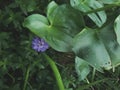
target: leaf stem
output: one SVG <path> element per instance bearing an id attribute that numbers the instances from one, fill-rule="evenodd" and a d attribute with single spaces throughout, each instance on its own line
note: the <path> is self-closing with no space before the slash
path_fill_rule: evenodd
<path id="1" fill-rule="evenodd" d="M 23 90 L 26 90 L 26 88 L 28 80 L 30 69 L 30 67 L 28 67 L 26 73 L 25 79 L 24 83 Z"/>
<path id="2" fill-rule="evenodd" d="M 84 13 L 84 15 L 94 13 L 101 11 L 102 11 L 113 8 L 119 6 L 120 8 L 120 3 L 114 3 L 116 4 L 111 4 L 104 7 L 99 8 L 94 10 L 89 11 Z"/>
<path id="3" fill-rule="evenodd" d="M 89 80 L 86 78 L 87 83 L 90 84 Z M 94 88 L 91 84 L 91 89 L 94 90 Z"/>
<path id="4" fill-rule="evenodd" d="M 92 80 L 91 81 L 93 82 L 95 75 L 96 70 L 97 69 L 93 68 L 92 76 Z"/>
<path id="5" fill-rule="evenodd" d="M 53 72 L 57 82 L 59 89 L 60 90 L 65 90 L 64 87 L 61 76 L 57 67 L 55 63 L 47 54 L 43 53 L 44 56 L 50 65 L 51 68 Z"/>

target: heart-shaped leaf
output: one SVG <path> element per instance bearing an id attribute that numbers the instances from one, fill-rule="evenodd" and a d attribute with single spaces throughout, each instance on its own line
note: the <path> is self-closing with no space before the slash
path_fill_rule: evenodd
<path id="1" fill-rule="evenodd" d="M 48 20 L 49 18 L 50 26 L 51 27 L 55 27 L 59 28 L 62 32 L 64 32 L 69 35 L 73 37 L 78 33 L 79 33 L 84 26 L 85 26 L 84 23 L 83 17 L 81 13 L 77 10 L 73 8 L 69 5 L 60 5 L 62 6 L 57 6 L 59 7 L 55 6 L 54 5 L 53 10 L 51 10 L 52 12 L 51 14 L 47 14 Z M 57 8 L 55 9 L 54 7 L 55 7 Z"/>
<path id="2" fill-rule="evenodd" d="M 92 66 L 98 70 L 102 72 L 102 68 L 106 68 L 107 69 L 111 68 L 111 63 L 109 55 L 105 47 L 98 34 L 96 30 L 91 29 L 87 28 L 84 29 L 74 38 L 73 42 L 74 46 L 73 44 L 73 50 L 76 54 L 79 57 L 86 61 Z"/>
<path id="3" fill-rule="evenodd" d="M 29 29 L 34 33 L 40 37 L 45 39 L 46 43 L 47 41 L 49 45 L 53 48 L 58 51 L 64 52 L 68 52 L 72 51 L 72 40 L 75 35 L 79 32 L 81 31 L 84 26 L 84 21 L 81 13 L 77 10 L 73 8 L 69 5 L 64 5 L 58 6 L 58 5 L 54 3 L 56 2 L 52 2 L 48 5 L 47 16 L 47 17 L 42 16 L 44 15 L 36 14 L 30 15 L 30 16 L 26 18 L 23 24 L 23 25 Z"/>
<path id="4" fill-rule="evenodd" d="M 73 42 L 74 43 L 73 46 L 73 50 L 76 54 L 79 57 L 86 61 L 92 66 L 97 69 L 97 70 L 102 71 L 103 68 L 107 70 L 108 70 L 119 65 L 120 65 L 120 46 L 118 42 L 117 43 L 117 38 L 120 38 L 118 37 L 117 37 L 116 33 L 113 27 L 113 23 L 109 23 L 111 24 L 107 24 L 105 27 L 98 29 L 100 30 L 95 30 L 87 28 L 82 30 L 74 39 Z"/>

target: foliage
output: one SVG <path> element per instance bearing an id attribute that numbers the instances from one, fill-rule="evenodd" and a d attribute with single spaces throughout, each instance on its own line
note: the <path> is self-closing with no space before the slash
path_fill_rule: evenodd
<path id="1" fill-rule="evenodd" d="M 48 5 L 47 12 L 47 17 L 37 14 L 30 15 L 30 16 L 26 18 L 23 25 L 28 28 L 34 33 L 40 37 L 44 38 L 50 45 L 53 48 L 58 51 L 65 52 L 69 52 L 73 51 L 79 58 L 84 60 L 87 61 L 83 63 L 88 64 L 92 66 L 99 71 L 103 72 L 103 68 L 107 70 L 108 70 L 119 65 L 120 61 L 120 57 L 119 56 L 120 52 L 119 39 L 119 34 L 115 34 L 119 32 L 119 16 L 116 20 L 116 24 L 115 28 L 118 30 L 114 30 L 113 26 L 114 20 L 115 17 L 112 18 L 111 22 L 107 22 L 106 19 L 107 14 L 103 10 L 106 9 L 109 5 L 104 5 L 104 3 L 94 0 L 87 1 L 77 0 L 71 0 L 71 3 L 72 7 L 69 5 L 58 5 L 54 2 L 52 2 Z M 96 28 L 88 28 L 88 26 L 84 24 L 86 22 L 83 17 L 83 15 L 88 15 L 92 21 L 96 24 Z M 111 4 L 110 3 L 111 7 L 119 5 L 120 7 L 120 1 L 116 1 Z M 97 12 L 97 9 L 103 9 L 100 11 Z M 87 69 L 89 67 L 83 66 Z M 86 71 L 87 74 L 90 71 Z M 78 9 L 79 11 L 75 10 Z M 82 74 L 85 75 L 86 77 L 86 74 Z M 117 37 L 114 36 L 117 35 Z"/>
<path id="2" fill-rule="evenodd" d="M 103 90 L 101 89 L 108 90 L 119 90 L 120 86 L 119 84 L 120 70 L 118 66 L 120 62 L 120 56 L 119 58 L 120 48 L 120 38 L 119 31 L 120 15 L 119 11 L 120 1 L 118 0 L 53 0 L 55 1 L 49 0 L 1 0 L 0 3 L 0 73 L 0 90 L 23 90 L 24 87 L 26 87 L 26 90 L 58 90 L 58 88 L 54 77 L 49 65 L 48 64 L 41 53 L 38 53 L 31 48 L 31 43 L 35 34 L 40 37 L 44 38 L 49 44 L 53 48 L 51 48 L 46 52 L 50 57 L 54 59 L 60 70 L 64 85 L 67 90 Z M 34 33 L 30 33 L 27 28 L 28 28 Z M 110 69 L 109 71 L 105 71 L 105 69 Z M 100 71 L 105 73 L 97 72 Z M 95 71 L 96 69 L 99 71 Z M 22 27 L 25 26 L 26 28 Z"/>

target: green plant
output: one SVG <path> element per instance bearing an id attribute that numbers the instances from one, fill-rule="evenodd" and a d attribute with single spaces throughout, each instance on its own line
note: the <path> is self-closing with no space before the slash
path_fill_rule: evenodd
<path id="1" fill-rule="evenodd" d="M 77 72 L 79 75 L 81 80 L 85 79 L 87 75 L 90 71 L 90 66 L 91 66 L 102 73 L 104 68 L 106 70 L 113 69 L 120 64 L 120 56 L 119 58 L 120 50 L 119 42 L 120 37 L 119 32 L 120 34 L 119 28 L 119 24 L 120 20 L 119 13 L 117 15 L 118 8 L 116 8 L 120 6 L 120 1 L 118 0 L 107 3 L 103 1 L 92 0 L 86 1 L 88 0 L 70 0 L 71 5 L 65 5 L 67 4 L 62 5 L 58 5 L 54 2 L 52 2 L 48 5 L 47 12 L 47 17 L 44 16 L 39 14 L 33 14 L 26 18 L 23 25 L 28 28 L 34 33 L 38 36 L 44 38 L 52 48 L 58 51 L 63 52 L 74 52 L 76 56 L 76 68 Z M 84 24 L 87 22 L 84 18 L 84 16 L 89 17 L 94 23 L 92 27 L 90 27 Z M 109 9 L 112 9 L 112 13 L 108 17 Z M 107 19 L 110 18 L 112 19 Z"/>
<path id="2" fill-rule="evenodd" d="M 51 2 L 52 0 L 0 0 L 0 90 L 24 90 L 22 89 L 29 90 L 59 90 L 53 71 L 49 63 L 44 55 L 33 50 L 32 49 L 32 44 L 33 37 L 38 36 L 45 39 L 49 43 L 51 47 L 46 51 L 46 54 L 53 59 L 54 65 L 56 65 L 59 70 L 65 90 L 119 90 L 120 86 L 119 84 L 120 80 L 120 67 L 116 67 L 119 65 L 119 42 L 120 44 L 119 35 L 119 21 L 120 23 L 119 17 L 120 13 L 119 4 L 120 0 L 54 0 L 56 2 Z M 25 27 L 31 23 L 34 25 L 28 28 L 32 30 L 38 27 L 38 35 L 35 29 L 35 35 L 22 26 L 25 18 Z M 39 28 L 39 26 L 44 25 L 47 28 Z M 97 62 L 97 67 L 92 64 Z M 109 62 L 107 64 L 104 63 L 110 60 L 110 65 Z M 26 19 L 28 15 L 32 15 Z M 42 24 L 38 25 L 39 21 Z M 94 60 L 96 62 L 90 62 Z M 37 13 L 36 15 L 32 13 Z M 30 18 L 34 20 L 29 20 Z M 63 86 L 59 86 L 62 88 Z M 111 70 L 104 70 L 109 69 Z"/>

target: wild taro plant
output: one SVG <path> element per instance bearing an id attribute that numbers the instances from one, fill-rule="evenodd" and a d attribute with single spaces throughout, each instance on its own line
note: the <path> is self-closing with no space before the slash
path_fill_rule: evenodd
<path id="1" fill-rule="evenodd" d="M 120 4 L 120 0 L 70 0 L 70 4 L 66 4 L 60 5 L 56 4 L 54 1 L 50 2 L 47 8 L 46 17 L 45 15 L 37 14 L 33 14 L 27 17 L 24 21 L 23 26 L 26 27 L 35 34 L 39 37 L 45 40 L 50 46 L 51 47 L 57 51 L 62 52 L 74 52 L 76 57 L 75 58 L 75 68 L 79 78 L 79 80 L 84 80 L 90 72 L 92 66 L 94 71 L 97 70 L 101 72 L 112 69 L 115 71 L 115 67 L 117 67 L 120 63 L 120 12 L 120 8 L 119 10 Z M 50 64 L 53 70 L 56 77 L 57 82 L 58 80 L 58 85 L 60 90 L 64 90 L 64 88 L 60 75 L 56 66 L 54 62 L 48 55 L 44 54 L 43 54 Z M 34 49 L 38 48 L 36 47 L 34 46 Z M 41 50 L 37 49 L 37 52 Z M 45 51 L 42 48 L 41 51 Z"/>

